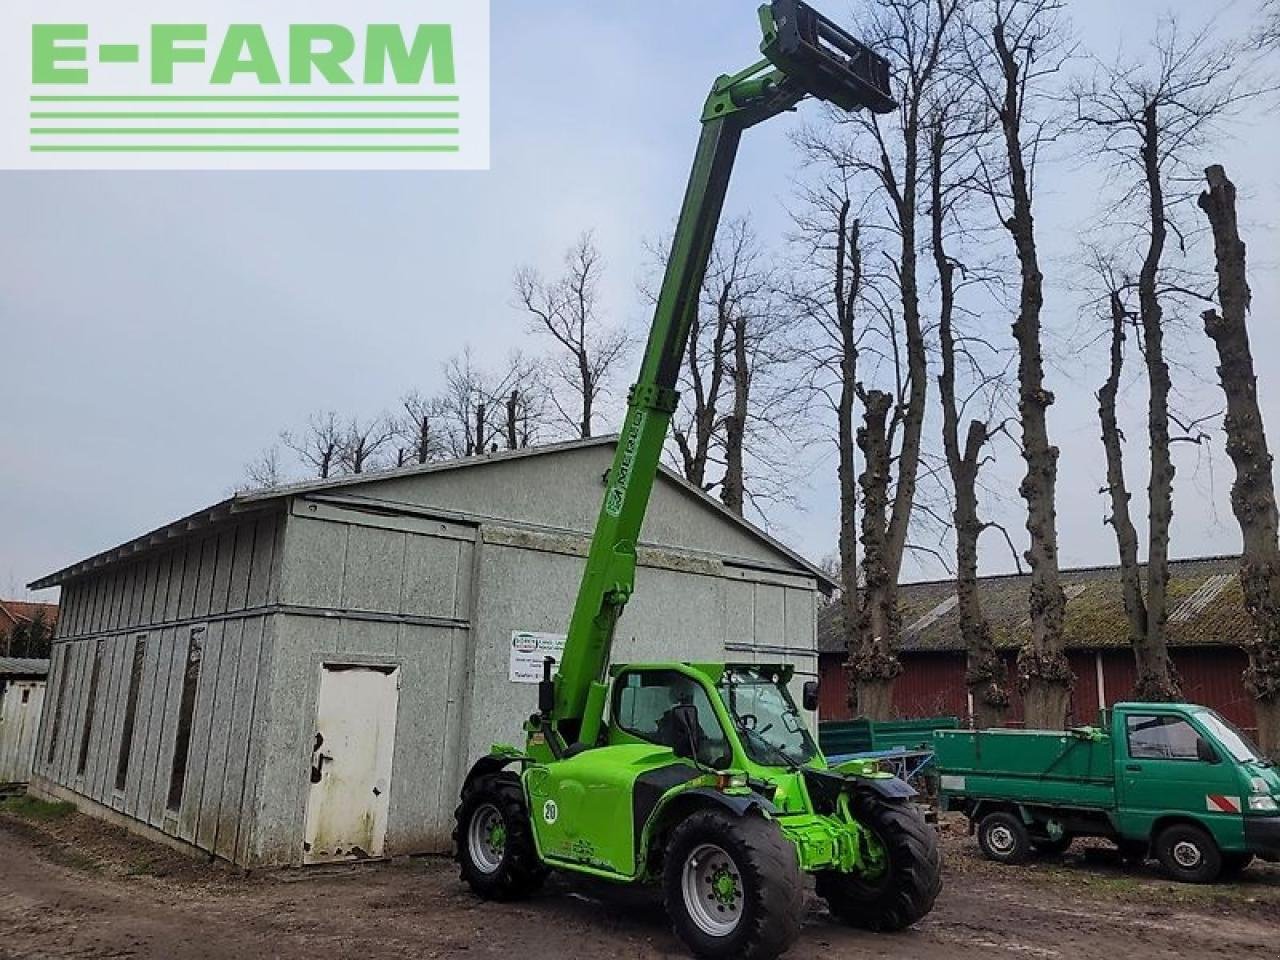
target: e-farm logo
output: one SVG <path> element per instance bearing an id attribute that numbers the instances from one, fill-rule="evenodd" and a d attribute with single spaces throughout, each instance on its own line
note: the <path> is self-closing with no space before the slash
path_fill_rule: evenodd
<path id="1" fill-rule="evenodd" d="M 120 0 L 105 3 L 86 0 L 17 0 L 0 13 L 0 161 L 4 167 L 30 169 L 299 169 L 485 169 L 489 162 L 489 16 L 487 0 L 375 0 L 358 4 L 345 0 L 286 1 L 267 4 L 245 0 Z"/>

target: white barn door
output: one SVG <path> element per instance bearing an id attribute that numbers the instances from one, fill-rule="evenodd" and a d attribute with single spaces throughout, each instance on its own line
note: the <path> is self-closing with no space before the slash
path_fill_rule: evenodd
<path id="1" fill-rule="evenodd" d="M 304 863 L 318 863 L 383 856 L 389 805 L 400 674 L 398 667 L 325 664 L 322 669 L 317 709 L 305 827 Z"/>

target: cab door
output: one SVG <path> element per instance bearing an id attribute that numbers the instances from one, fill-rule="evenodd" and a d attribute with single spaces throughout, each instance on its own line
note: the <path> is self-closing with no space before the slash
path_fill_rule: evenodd
<path id="1" fill-rule="evenodd" d="M 1242 800 L 1236 768 L 1192 718 L 1180 711 L 1153 709 L 1124 713 L 1117 727 L 1117 785 L 1122 831 L 1131 836 L 1149 836 L 1154 823 L 1163 816 L 1191 817 L 1210 829 L 1222 846 L 1239 845 L 1243 835 Z"/>

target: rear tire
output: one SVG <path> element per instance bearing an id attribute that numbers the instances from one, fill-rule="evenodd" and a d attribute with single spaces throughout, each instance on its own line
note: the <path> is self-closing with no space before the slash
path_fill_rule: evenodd
<path id="1" fill-rule="evenodd" d="M 1032 843 L 1026 827 L 1021 818 L 1015 814 L 1004 811 L 996 811 L 985 816 L 978 825 L 977 836 L 980 849 L 989 860 L 1004 864 L 1022 864 L 1028 860 L 1032 852 Z"/>
<path id="2" fill-rule="evenodd" d="M 1165 871 L 1175 880 L 1190 883 L 1211 883 L 1220 876 L 1223 866 L 1223 857 L 1211 835 L 1201 828 L 1188 824 L 1176 824 L 1164 829 L 1156 838 L 1155 849 L 1156 855 Z"/>
<path id="3" fill-rule="evenodd" d="M 852 799 L 852 811 L 858 822 L 869 829 L 887 853 L 888 866 L 880 876 L 871 879 L 831 870 L 817 874 L 817 894 L 826 901 L 833 916 L 849 926 L 880 932 L 896 932 L 911 926 L 930 911 L 942 887 L 941 860 L 936 833 L 913 802 L 887 801 L 869 794 L 857 794 Z"/>
<path id="4" fill-rule="evenodd" d="M 461 878 L 482 898 L 496 900 L 512 900 L 527 896 L 539 888 L 549 872 L 539 859 L 533 840 L 527 807 L 519 778 L 513 773 L 499 772 L 475 777 L 466 784 L 455 817 L 456 823 L 453 837 Z"/>
<path id="5" fill-rule="evenodd" d="M 803 912 L 803 881 L 794 847 L 775 823 L 753 814 L 739 817 L 720 810 L 701 810 L 690 815 L 673 830 L 665 852 L 663 883 L 665 904 L 676 934 L 695 955 L 716 960 L 731 958 L 746 960 L 772 960 L 788 950 L 798 936 Z"/>

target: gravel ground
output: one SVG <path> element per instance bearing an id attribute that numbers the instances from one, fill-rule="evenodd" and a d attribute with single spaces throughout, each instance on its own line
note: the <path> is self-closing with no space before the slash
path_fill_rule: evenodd
<path id="1" fill-rule="evenodd" d="M 38 820 L 0 809 L 0 958 L 78 957 L 233 958 L 372 958 L 501 957 L 609 960 L 685 956 L 652 894 L 554 880 L 537 898 L 518 904 L 481 903 L 458 882 L 454 865 L 443 858 L 417 858 L 352 866 L 261 872 L 247 876 L 220 865 L 198 862 L 77 814 Z M 1091 960 L 1230 957 L 1275 960 L 1280 950 L 1280 867 L 1255 865 L 1238 884 L 1200 888 L 1171 884 L 1148 869 L 1126 871 L 1095 848 L 1026 867 L 1000 867 L 982 860 L 960 823 L 948 821 L 943 830 L 947 883 L 933 913 L 909 933 L 877 936 L 845 929 L 832 921 L 820 902 L 810 896 L 802 937 L 788 957 L 966 960 L 1009 958 Z"/>

